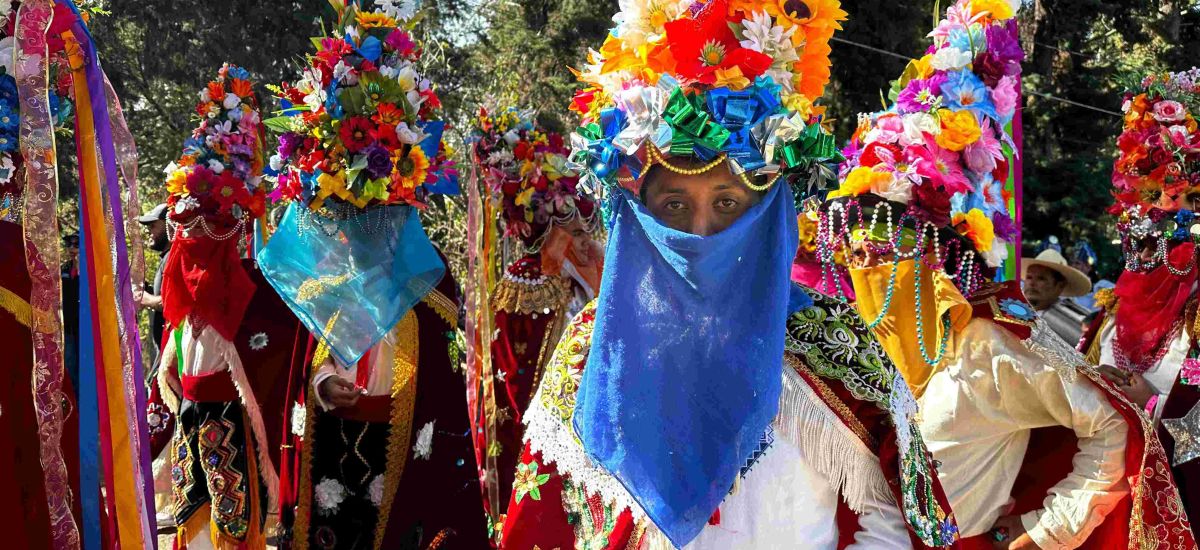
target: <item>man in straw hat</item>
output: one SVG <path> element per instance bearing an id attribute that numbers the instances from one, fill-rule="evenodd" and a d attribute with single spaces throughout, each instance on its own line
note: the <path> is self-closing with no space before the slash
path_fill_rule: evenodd
<path id="1" fill-rule="evenodd" d="M 1091 281 L 1084 273 L 1070 266 L 1061 253 L 1054 249 L 1046 249 L 1034 258 L 1024 258 L 1021 265 L 1025 296 L 1033 307 L 1049 325 L 1051 329 L 1065 341 L 1072 344 L 1078 342 L 1082 333 L 1081 323 L 1088 312 L 1072 300 L 1061 299 L 1087 295 L 1091 290 Z"/>

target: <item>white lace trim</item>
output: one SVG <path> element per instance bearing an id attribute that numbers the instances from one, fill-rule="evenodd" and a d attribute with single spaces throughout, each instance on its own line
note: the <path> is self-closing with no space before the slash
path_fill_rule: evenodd
<path id="1" fill-rule="evenodd" d="M 883 505 L 894 505 L 894 497 L 880 466 L 879 459 L 867 446 L 815 393 L 814 389 L 794 371 L 785 367 L 778 414 L 773 423 L 776 434 L 796 447 L 813 468 L 825 477 L 851 509 L 858 513 Z M 618 511 L 630 509 L 635 522 L 648 524 L 646 541 L 664 541 L 644 512 L 618 479 L 603 467 L 592 462 L 568 425 L 564 424 L 554 413 L 543 406 L 540 387 L 523 419 L 526 425 L 525 439 L 533 453 L 541 453 L 544 464 L 554 464 L 560 475 L 568 476 L 590 496 L 597 496 Z"/>
<path id="2" fill-rule="evenodd" d="M 1043 359 L 1050 366 L 1066 381 L 1072 383 L 1076 381 L 1080 368 L 1088 369 L 1092 368 L 1087 362 L 1083 355 L 1057 335 L 1042 318 L 1035 321 L 1030 338 L 1024 341 L 1026 348 Z"/>

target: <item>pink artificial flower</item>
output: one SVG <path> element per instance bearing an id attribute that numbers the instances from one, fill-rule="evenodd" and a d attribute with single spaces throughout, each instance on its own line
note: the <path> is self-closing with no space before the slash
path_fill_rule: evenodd
<path id="1" fill-rule="evenodd" d="M 904 124 L 902 119 L 898 116 L 885 116 L 878 119 L 876 127 L 873 133 L 874 141 L 877 141 L 888 144 L 896 143 L 904 132 Z"/>
<path id="2" fill-rule="evenodd" d="M 938 25 L 928 36 L 935 39 L 944 39 L 948 38 L 951 31 L 955 29 L 968 29 L 986 14 L 982 13 L 972 16 L 972 10 L 970 2 L 958 2 L 954 5 L 947 9 L 946 16 L 940 21 Z"/>
<path id="3" fill-rule="evenodd" d="M 1186 109 L 1180 102 L 1169 100 L 1165 100 L 1154 103 L 1153 110 L 1153 115 L 1156 120 L 1160 122 L 1176 122 L 1184 119 L 1186 113 Z"/>
<path id="4" fill-rule="evenodd" d="M 984 123 L 981 127 L 981 138 L 968 145 L 963 152 L 963 159 L 969 170 L 978 174 L 990 173 L 996 169 L 998 161 L 1004 158 L 1001 143 L 996 137 L 991 121 L 985 118 Z"/>
<path id="5" fill-rule="evenodd" d="M 416 48 L 416 45 L 408 33 L 400 29 L 394 29 L 384 40 L 385 44 L 402 56 L 406 56 Z"/>
<path id="6" fill-rule="evenodd" d="M 1186 126 L 1180 125 L 1173 125 L 1168 128 L 1167 132 L 1173 144 L 1178 147 L 1183 148 L 1190 148 L 1194 146 L 1194 137 L 1189 131 Z"/>
<path id="7" fill-rule="evenodd" d="M 1020 94 L 1017 88 L 1018 82 L 1016 76 L 1005 76 L 1000 79 L 995 88 L 992 89 L 990 95 L 996 111 L 1002 121 L 1007 121 L 1014 115 L 1016 106 L 1020 99 Z"/>
<path id="8" fill-rule="evenodd" d="M 913 145 L 905 148 L 905 155 L 915 163 L 918 174 L 934 185 L 942 187 L 946 193 L 952 195 L 962 192 L 971 192 L 972 186 L 963 172 L 958 153 L 947 150 L 935 144 L 931 138 L 927 138 L 925 145 Z"/>
<path id="9" fill-rule="evenodd" d="M 1200 385 L 1200 359 L 1194 359 L 1190 358 L 1184 360 L 1181 372 L 1181 377 L 1188 385 Z"/>

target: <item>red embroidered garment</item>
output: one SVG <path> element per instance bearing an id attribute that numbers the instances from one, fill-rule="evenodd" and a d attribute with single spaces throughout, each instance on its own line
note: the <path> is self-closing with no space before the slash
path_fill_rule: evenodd
<path id="1" fill-rule="evenodd" d="M 1092 533 L 1081 549 L 1101 549 L 1141 547 L 1141 541 L 1149 540 L 1159 542 L 1155 547 L 1192 549 L 1197 547 L 1170 470 L 1170 462 L 1148 419 L 1118 390 L 1076 356 L 1075 367 L 1079 374 L 1086 377 L 1104 392 L 1109 402 L 1124 418 L 1128 426 L 1128 441 L 1126 447 L 1126 475 L 1131 491 Z M 1077 441 L 1072 431 L 1062 426 L 1033 430 L 1020 475 L 1014 485 L 1013 496 L 1016 504 L 1012 513 L 1021 514 L 1041 508 L 1049 490 L 1073 470 L 1072 461 L 1077 450 Z M 975 307 L 976 316 L 996 321 L 1021 339 L 1029 339 L 1029 333 L 1023 331 L 1020 323 L 1004 322 L 988 308 Z M 1011 290 L 998 292 L 1012 296 Z"/>
<path id="2" fill-rule="evenodd" d="M 193 322 L 202 322 L 212 326 L 225 339 L 233 341 L 255 290 L 255 285 L 243 267 L 238 256 L 237 240 L 218 240 L 202 236 L 188 239 L 180 230 L 176 235 L 163 276 L 163 315 L 171 327 L 178 327 L 190 315 Z"/>
<path id="3" fill-rule="evenodd" d="M 1121 304 L 1116 313 L 1114 348 L 1118 361 L 1129 364 L 1115 366 L 1141 373 L 1154 366 L 1168 347 L 1167 340 L 1175 334 L 1183 320 L 1183 312 L 1198 280 L 1198 270 L 1194 265 L 1195 244 L 1183 243 L 1171 250 L 1168 257 L 1168 265 L 1161 266 L 1147 273 L 1124 271 L 1118 280 L 1114 292 Z M 1172 265 L 1189 266 L 1185 275 L 1177 275 L 1170 271 Z"/>

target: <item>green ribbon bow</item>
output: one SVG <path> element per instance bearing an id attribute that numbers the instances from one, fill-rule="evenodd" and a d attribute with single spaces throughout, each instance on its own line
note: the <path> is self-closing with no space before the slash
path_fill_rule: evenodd
<path id="1" fill-rule="evenodd" d="M 669 99 L 662 118 L 674 129 L 669 153 L 678 156 L 688 156 L 694 154 L 696 147 L 701 147 L 715 153 L 721 150 L 730 137 L 730 131 L 714 122 L 710 114 L 705 111 L 704 97 L 700 94 L 687 95 L 682 88 L 676 88 Z"/>

